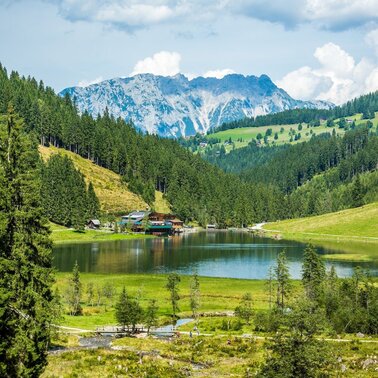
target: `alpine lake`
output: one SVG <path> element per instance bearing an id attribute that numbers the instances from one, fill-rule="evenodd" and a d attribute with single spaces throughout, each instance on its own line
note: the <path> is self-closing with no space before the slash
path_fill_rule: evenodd
<path id="1" fill-rule="evenodd" d="M 53 247 L 54 267 L 61 272 L 70 272 L 76 260 L 78 262 L 81 272 L 105 274 L 154 274 L 175 272 L 185 275 L 189 275 L 196 271 L 200 276 L 248 279 L 266 279 L 270 268 L 275 265 L 277 254 L 285 248 L 292 278 L 297 279 L 301 278 L 301 267 L 303 254 L 306 244 L 293 241 L 275 239 L 256 236 L 248 232 L 215 230 L 191 233 L 167 238 L 159 238 L 128 240 L 122 240 L 68 244 L 58 244 Z M 325 262 L 327 268 L 334 264 L 339 277 L 350 277 L 353 273 L 353 268 L 357 266 L 369 269 L 371 276 L 378 276 L 378 260 L 364 261 L 335 260 L 326 258 Z M 345 253 L 342 246 L 330 248 L 315 246 L 321 255 L 334 256 Z"/>

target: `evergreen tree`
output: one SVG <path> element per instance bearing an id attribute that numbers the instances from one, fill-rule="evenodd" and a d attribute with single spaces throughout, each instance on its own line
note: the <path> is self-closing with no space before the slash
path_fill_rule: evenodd
<path id="1" fill-rule="evenodd" d="M 358 207 L 363 205 L 363 200 L 365 192 L 364 188 L 361 182 L 360 177 L 358 174 L 353 183 L 353 184 L 351 192 L 352 200 L 352 206 L 354 207 Z"/>
<path id="2" fill-rule="evenodd" d="M 179 293 L 178 285 L 181 280 L 178 274 L 174 272 L 175 273 L 170 273 L 167 278 L 166 289 L 169 291 L 170 295 L 170 299 L 172 307 L 172 317 L 173 321 L 175 321 L 177 317 L 176 313 L 179 311 L 178 302 L 180 298 Z"/>
<path id="3" fill-rule="evenodd" d="M 25 134 L 24 122 L 14 112 L 13 107 L 9 105 L 8 114 L 0 122 L 0 283 L 0 377 L 35 377 L 41 374 L 47 363 L 47 349 L 50 343 L 51 329 L 50 325 L 54 315 L 54 300 L 51 287 L 53 281 L 51 263 L 51 243 L 40 204 L 39 158 L 36 146 Z"/>
<path id="4" fill-rule="evenodd" d="M 90 219 L 98 219 L 100 215 L 100 203 L 95 193 L 92 182 L 90 182 L 88 186 L 87 197 L 87 218 Z"/>
<path id="5" fill-rule="evenodd" d="M 190 306 L 192 313 L 193 318 L 198 322 L 198 312 L 200 305 L 200 285 L 199 281 L 198 274 L 195 272 L 192 277 L 190 283 Z"/>
<path id="6" fill-rule="evenodd" d="M 125 287 L 123 287 L 123 289 L 119 297 L 119 299 L 115 307 L 115 317 L 118 324 L 124 328 L 122 329 L 129 329 L 129 323 L 130 325 L 129 316 L 129 302 L 127 294 Z"/>
<path id="7" fill-rule="evenodd" d="M 294 378 L 301 377 L 312 378 L 325 376 L 332 365 L 332 355 L 326 341 L 316 339 L 315 334 L 323 327 L 324 323 L 323 315 L 319 309 L 314 306 L 313 302 L 307 302 L 301 298 L 299 302 L 295 304 L 293 309 L 289 316 L 288 323 L 283 329 L 279 330 L 268 347 L 271 352 L 268 357 L 257 376 L 263 378 L 273 378 L 277 377 Z"/>
<path id="8" fill-rule="evenodd" d="M 130 298 L 127 294 L 126 289 L 124 288 L 115 307 L 115 316 L 119 325 L 121 325 L 125 330 L 126 326 L 128 331 L 135 332 L 136 326 L 143 318 L 143 311 L 140 305 L 138 300 Z"/>
<path id="9" fill-rule="evenodd" d="M 322 285 L 325 279 L 326 275 L 325 265 L 323 261 L 316 251 L 312 245 L 308 245 L 304 252 L 302 268 L 302 282 L 304 286 L 306 293 L 307 297 L 312 300 L 319 300 L 321 296 L 322 289 Z"/>
<path id="10" fill-rule="evenodd" d="M 151 301 L 150 299 L 145 315 L 145 321 L 147 328 L 147 333 L 149 334 L 151 327 L 156 327 L 158 323 L 157 312 L 159 308 L 158 308 L 156 299 L 152 299 Z"/>
<path id="11" fill-rule="evenodd" d="M 285 250 L 284 250 L 278 254 L 276 264 L 274 271 L 276 282 L 277 287 L 276 288 L 276 303 L 279 308 L 283 311 L 285 307 L 285 302 L 291 290 L 290 276 L 289 271 L 287 259 Z"/>
<path id="12" fill-rule="evenodd" d="M 77 261 L 76 261 L 73 268 L 72 275 L 69 281 L 69 285 L 67 295 L 68 302 L 70 306 L 70 311 L 71 315 L 77 316 L 82 314 L 82 308 L 80 303 L 81 301 L 82 289 L 82 285 L 80 279 L 80 274 L 79 267 Z"/>

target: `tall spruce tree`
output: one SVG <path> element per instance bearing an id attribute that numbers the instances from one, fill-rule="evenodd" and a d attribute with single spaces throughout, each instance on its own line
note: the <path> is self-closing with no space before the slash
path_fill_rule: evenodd
<path id="1" fill-rule="evenodd" d="M 99 218 L 100 214 L 100 203 L 96 195 L 92 182 L 90 182 L 88 186 L 87 197 L 87 218 L 90 219 L 95 219 Z"/>
<path id="2" fill-rule="evenodd" d="M 36 145 L 26 136 L 24 123 L 14 112 L 13 107 L 9 106 L 7 116 L 0 120 L 0 285 L 0 377 L 35 377 L 41 374 L 47 363 L 47 349 L 50 343 L 51 329 L 50 325 L 53 317 L 53 297 L 51 286 L 53 282 L 51 252 L 52 244 L 40 204 L 39 157 Z"/>
<path id="3" fill-rule="evenodd" d="M 190 306 L 192 313 L 193 318 L 197 321 L 195 322 L 198 323 L 198 312 L 200 305 L 200 285 L 198 276 L 197 272 L 195 272 L 192 277 L 190 283 Z"/>
<path id="4" fill-rule="evenodd" d="M 169 274 L 167 278 L 166 289 L 169 291 L 170 295 L 170 299 L 172 307 L 172 318 L 173 322 L 175 322 L 177 317 L 177 315 L 176 315 L 179 310 L 178 302 L 180 298 L 179 294 L 179 290 L 178 286 L 181 280 L 179 275 L 174 272 Z"/>
<path id="5" fill-rule="evenodd" d="M 305 250 L 304 253 L 302 268 L 302 282 L 304 286 L 306 293 L 307 297 L 312 300 L 319 300 L 321 295 L 322 289 L 322 285 L 326 277 L 326 273 L 325 264 L 312 245 L 308 245 Z"/>
<path id="6" fill-rule="evenodd" d="M 82 314 L 81 300 L 82 292 L 82 284 L 80 278 L 80 272 L 78 264 L 76 260 L 73 268 L 72 275 L 69 281 L 69 285 L 67 293 L 67 297 L 70 308 L 70 313 L 75 316 Z"/>
<path id="7" fill-rule="evenodd" d="M 283 311 L 285 307 L 286 300 L 291 290 L 290 276 L 287 259 L 285 249 L 279 253 L 274 271 L 277 287 L 276 293 L 277 297 L 276 302 L 277 306 Z"/>
<path id="8" fill-rule="evenodd" d="M 116 304 L 115 309 L 115 317 L 117 321 L 118 324 L 123 327 L 124 330 L 129 328 L 130 321 L 129 310 L 129 301 L 125 286 L 123 289 Z"/>

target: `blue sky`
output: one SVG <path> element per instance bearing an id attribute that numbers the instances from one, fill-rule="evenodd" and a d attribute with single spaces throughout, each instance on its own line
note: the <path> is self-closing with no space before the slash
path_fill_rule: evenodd
<path id="1" fill-rule="evenodd" d="M 378 89 L 378 0 L 218 0 L 115 0 L 0 0 L 0 62 L 10 70 L 14 69 L 25 75 L 32 75 L 59 91 L 67 86 L 84 85 L 109 78 L 145 72 L 166 75 L 173 75 L 180 72 L 190 77 L 201 75 L 218 77 L 233 72 L 251 75 L 267 74 L 294 97 L 304 99 L 324 99 L 339 103 L 361 94 Z"/>

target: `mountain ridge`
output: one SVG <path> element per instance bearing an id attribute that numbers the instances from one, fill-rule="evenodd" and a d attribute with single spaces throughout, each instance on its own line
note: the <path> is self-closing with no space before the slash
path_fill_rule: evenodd
<path id="1" fill-rule="evenodd" d="M 295 108 L 329 108 L 334 105 L 324 101 L 302 101 L 293 99 L 282 89 L 277 87 L 268 76 L 263 74 L 259 77 L 251 75 L 229 74 L 220 79 L 212 78 L 197 77 L 190 80 L 181 73 L 174 76 L 161 76 L 146 73 L 124 78 L 114 78 L 84 87 L 69 87 L 60 92 L 61 96 L 69 95 L 74 99 L 80 112 L 88 111 L 93 117 L 103 113 L 108 109 L 109 113 L 116 117 L 120 117 L 127 121 L 132 121 L 136 128 L 144 132 L 152 133 L 167 137 L 176 137 L 193 135 L 198 132 L 204 133 L 226 122 Z"/>

